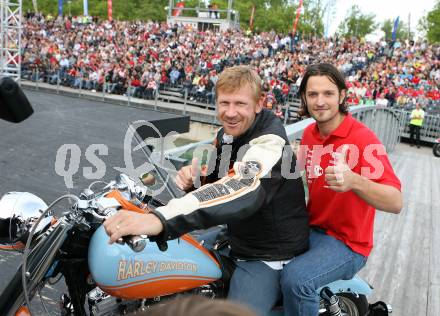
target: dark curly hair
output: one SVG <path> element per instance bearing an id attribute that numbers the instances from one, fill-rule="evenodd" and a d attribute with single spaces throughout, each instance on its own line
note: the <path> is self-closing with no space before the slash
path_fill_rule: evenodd
<path id="1" fill-rule="evenodd" d="M 310 117 L 307 107 L 306 95 L 305 96 L 308 79 L 313 76 L 325 76 L 338 87 L 339 92 L 340 94 L 343 90 L 347 91 L 347 87 L 345 83 L 345 79 L 341 73 L 336 67 L 331 64 L 327 63 L 319 63 L 308 66 L 305 72 L 299 88 L 299 93 L 301 101 L 301 106 L 299 112 L 300 116 Z M 345 102 L 345 97 L 339 107 L 339 111 L 344 114 L 348 114 L 348 107 Z"/>

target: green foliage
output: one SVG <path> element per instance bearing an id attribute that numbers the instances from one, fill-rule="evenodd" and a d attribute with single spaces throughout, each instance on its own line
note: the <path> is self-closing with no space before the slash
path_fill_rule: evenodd
<path id="1" fill-rule="evenodd" d="M 140 19 L 144 20 L 165 21 L 167 12 L 165 8 L 168 4 L 168 0 L 144 0 L 113 0 L 113 18 L 119 20 L 136 20 Z M 88 0 L 89 15 L 96 16 L 103 18 L 107 17 L 107 0 Z M 71 14 L 73 16 L 83 15 L 83 0 L 74 0 L 68 1 L 64 0 L 63 9 L 65 15 Z M 58 0 L 38 0 L 38 9 L 45 14 L 50 14 L 56 16 L 58 13 Z M 25 13 L 28 9 L 33 11 L 32 0 L 23 0 L 23 10 Z"/>
<path id="2" fill-rule="evenodd" d="M 406 23 L 400 19 L 396 34 L 396 39 L 401 40 L 403 40 L 410 39 L 413 35 L 408 33 L 408 27 Z M 390 19 L 388 19 L 382 22 L 381 30 L 385 33 L 385 39 L 388 41 L 392 40 L 392 33 L 394 25 L 394 20 Z"/>
<path id="3" fill-rule="evenodd" d="M 291 30 L 294 13 L 294 8 L 290 7 L 278 7 L 274 6 L 269 8 L 256 8 L 255 19 L 254 25 L 256 31 L 273 31 L 286 33 Z"/>
<path id="4" fill-rule="evenodd" d="M 324 9 L 321 4 L 321 1 L 306 0 L 303 3 L 304 8 L 303 9 L 302 15 L 299 20 L 298 27 L 298 31 L 305 36 L 316 36 L 321 37 L 324 33 L 324 28 L 323 17 Z"/>
<path id="5" fill-rule="evenodd" d="M 342 36 L 347 37 L 354 37 L 361 38 L 370 33 L 376 28 L 375 18 L 375 14 L 363 14 L 360 9 L 357 5 L 353 5 L 350 9 L 347 15 L 344 19 L 339 26 L 339 32 Z"/>
<path id="6" fill-rule="evenodd" d="M 284 33 L 291 32 L 296 14 L 298 2 L 294 6 L 290 0 L 235 0 L 233 8 L 240 13 L 240 21 L 243 29 L 248 29 L 250 20 L 252 8 L 255 4 L 254 29 L 257 31 L 269 31 L 273 30 L 277 32 Z M 167 13 L 168 0 L 113 0 L 113 18 L 119 20 L 144 20 L 165 21 Z M 303 9 L 299 21 L 297 31 L 305 35 L 311 35 L 323 36 L 324 28 L 322 19 L 323 15 L 322 0 L 304 0 L 303 5 Z M 89 4 L 89 15 L 107 18 L 107 0 L 88 0 Z M 69 15 L 69 11 L 72 16 L 83 15 L 83 0 L 64 0 L 64 14 Z M 57 0 L 38 0 L 38 9 L 45 14 L 57 15 Z M 194 0 L 185 0 L 185 8 L 205 7 L 204 1 Z M 228 0 L 216 0 L 215 2 L 218 6 L 220 10 L 226 10 L 228 6 Z M 33 11 L 32 0 L 23 0 L 23 9 L 25 13 L 28 9 Z M 185 15 L 196 16 L 196 11 L 185 11 Z"/>
<path id="7" fill-rule="evenodd" d="M 240 12 L 240 19 L 243 29 L 248 28 L 253 4 L 256 7 L 254 19 L 254 25 L 255 31 L 275 31 L 281 33 L 287 33 L 292 31 L 297 9 L 297 4 L 292 6 L 292 1 L 278 0 L 259 0 L 253 1 L 245 0 L 245 1 L 235 1 L 235 9 Z M 324 31 L 324 26 L 322 21 L 323 13 L 323 9 L 320 0 L 303 0 L 303 8 L 299 20 L 297 28 L 297 32 L 307 35 L 315 35 L 322 36 Z"/>
<path id="8" fill-rule="evenodd" d="M 422 18 L 419 22 L 418 29 L 424 33 L 425 33 L 429 43 L 440 43 L 440 1 L 437 2 L 432 10 L 428 12 L 426 16 Z"/>

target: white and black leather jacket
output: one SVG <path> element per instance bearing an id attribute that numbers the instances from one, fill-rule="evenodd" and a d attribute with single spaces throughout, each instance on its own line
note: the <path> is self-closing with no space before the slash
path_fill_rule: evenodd
<path id="1" fill-rule="evenodd" d="M 155 239 L 159 241 L 171 240 L 195 229 L 202 229 L 221 224 L 227 224 L 232 256 L 240 259 L 269 261 L 289 259 L 304 252 L 308 249 L 309 230 L 303 183 L 300 177 L 289 179 L 282 176 L 281 169 L 283 154 L 292 157 L 289 167 L 293 172 L 297 160 L 290 148 L 282 122 L 270 111 L 264 110 L 257 115 L 253 124 L 245 134 L 233 140 L 231 144 L 225 144 L 222 129 L 218 132 L 216 139 L 216 153 L 214 170 L 206 179 L 208 183 L 178 199 L 173 199 L 166 205 L 158 208 L 152 212 L 161 219 L 164 228 L 163 232 Z M 230 170 L 220 170 L 222 166 L 221 158 L 225 153 L 230 155 L 229 164 Z M 242 159 L 236 157 L 244 152 Z"/>

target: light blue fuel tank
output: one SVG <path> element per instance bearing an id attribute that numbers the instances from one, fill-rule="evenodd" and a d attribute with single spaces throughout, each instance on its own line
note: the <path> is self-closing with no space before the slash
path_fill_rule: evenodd
<path id="1" fill-rule="evenodd" d="M 136 253 L 128 245 L 112 244 L 108 243 L 109 238 L 102 225 L 97 230 L 92 237 L 88 250 L 89 268 L 92 276 L 99 287 L 110 295 L 127 299 L 151 298 L 181 292 L 213 282 L 221 277 L 221 272 L 218 262 L 211 254 L 189 235 L 185 235 L 176 240 L 168 241 L 168 250 L 163 252 L 159 250 L 155 242 L 149 242 L 143 251 Z"/>

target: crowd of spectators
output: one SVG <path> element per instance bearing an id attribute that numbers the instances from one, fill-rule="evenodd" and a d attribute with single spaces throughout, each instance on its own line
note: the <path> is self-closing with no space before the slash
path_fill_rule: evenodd
<path id="1" fill-rule="evenodd" d="M 186 26 L 152 22 L 108 21 L 104 20 L 75 18 L 48 18 L 41 15 L 32 15 L 24 19 L 22 63 L 23 76 L 31 80 L 42 80 L 49 83 L 96 91 L 105 89 L 107 93 L 126 94 L 152 100 L 159 89 L 170 87 L 178 88 L 183 96 L 203 102 L 215 103 L 214 87 L 219 73 L 226 67 L 238 64 L 252 64 L 264 80 L 265 105 L 281 115 L 280 106 L 290 98 L 295 98 L 305 67 L 317 61 L 335 63 L 346 76 L 349 89 L 347 98 L 348 104 L 380 104 L 388 106 L 404 106 L 418 102 L 425 106 L 437 106 L 440 101 L 440 47 L 421 42 L 369 43 L 355 39 L 329 38 L 318 38 L 296 41 L 289 35 L 281 35 L 274 32 L 251 34 L 235 30 L 223 32 L 206 31 L 202 32 Z"/>

